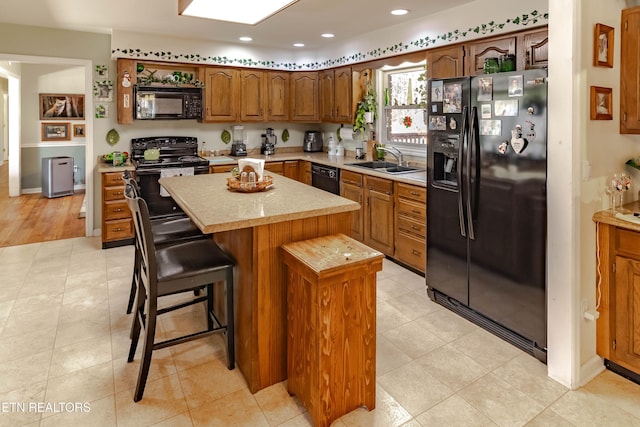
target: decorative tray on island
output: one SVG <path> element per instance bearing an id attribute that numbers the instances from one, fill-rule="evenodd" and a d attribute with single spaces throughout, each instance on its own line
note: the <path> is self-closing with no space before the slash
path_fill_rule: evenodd
<path id="1" fill-rule="evenodd" d="M 256 180 L 257 175 L 252 167 L 248 166 L 245 166 L 242 172 L 231 178 L 227 178 L 227 186 L 230 191 L 241 192 L 257 192 L 264 191 L 272 187 L 273 183 L 272 177 L 268 175 L 264 175 L 261 180 Z"/>

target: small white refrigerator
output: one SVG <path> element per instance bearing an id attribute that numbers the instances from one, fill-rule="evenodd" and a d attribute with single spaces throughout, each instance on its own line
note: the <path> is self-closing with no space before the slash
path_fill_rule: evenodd
<path id="1" fill-rule="evenodd" d="M 73 157 L 60 156 L 56 157 L 42 158 L 42 179 L 41 184 L 43 197 L 51 198 L 72 195 L 74 191 L 74 161 Z"/>

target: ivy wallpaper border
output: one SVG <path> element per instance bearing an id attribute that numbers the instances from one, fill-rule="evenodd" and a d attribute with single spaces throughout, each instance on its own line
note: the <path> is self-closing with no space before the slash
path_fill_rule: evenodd
<path id="1" fill-rule="evenodd" d="M 204 56 L 196 53 L 188 54 L 180 54 L 167 51 L 146 52 L 141 49 L 129 48 L 116 48 L 112 50 L 112 56 L 124 55 L 125 57 L 142 59 L 213 64 L 288 70 L 289 71 L 316 70 L 381 58 L 386 56 L 402 54 L 413 48 L 426 49 L 441 41 L 448 42 L 453 42 L 461 40 L 473 35 L 487 35 L 502 29 L 509 24 L 523 26 L 532 25 L 542 21 L 548 21 L 549 13 L 540 14 L 536 9 L 529 13 L 506 19 L 502 24 L 493 21 L 463 30 L 458 29 L 441 34 L 433 38 L 427 37 L 407 42 L 401 42 L 382 48 L 378 48 L 365 52 L 360 52 L 330 60 L 300 64 L 292 62 L 281 62 L 240 58 L 230 58 L 226 56 Z"/>

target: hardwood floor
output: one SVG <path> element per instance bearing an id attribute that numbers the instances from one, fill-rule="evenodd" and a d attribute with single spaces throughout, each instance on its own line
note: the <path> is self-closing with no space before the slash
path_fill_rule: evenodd
<path id="1" fill-rule="evenodd" d="M 84 197 L 84 191 L 76 191 L 73 195 L 49 199 L 39 194 L 31 194 L 14 197 L 8 197 L 8 164 L 6 161 L 0 168 L 0 247 L 55 240 L 85 236 L 85 218 L 78 218 Z"/>

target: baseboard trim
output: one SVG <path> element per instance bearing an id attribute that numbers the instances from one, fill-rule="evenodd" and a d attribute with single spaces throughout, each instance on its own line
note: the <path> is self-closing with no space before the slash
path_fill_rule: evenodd
<path id="1" fill-rule="evenodd" d="M 585 385 L 592 380 L 606 369 L 604 363 L 604 359 L 596 355 L 586 363 L 581 366 L 580 371 L 580 385 L 581 387 Z"/>

